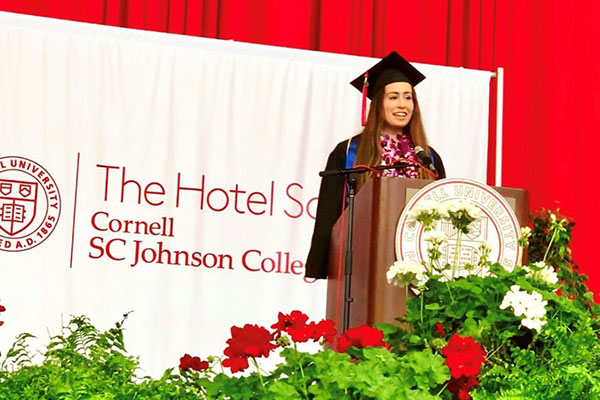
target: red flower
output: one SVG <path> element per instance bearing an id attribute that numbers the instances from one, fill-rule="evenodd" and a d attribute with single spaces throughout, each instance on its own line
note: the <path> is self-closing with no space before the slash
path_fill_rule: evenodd
<path id="1" fill-rule="evenodd" d="M 434 326 L 436 331 L 436 334 L 439 336 L 443 336 L 447 335 L 447 333 L 444 328 L 442 323 L 438 322 L 436 322 Z"/>
<path id="2" fill-rule="evenodd" d="M 391 346 L 382 340 L 384 335 L 382 331 L 364 324 L 358 327 L 349 329 L 340 336 L 337 343 L 337 348 L 338 352 L 343 353 L 350 347 L 360 348 L 369 347 L 384 347 L 388 348 Z"/>
<path id="3" fill-rule="evenodd" d="M 311 329 L 307 327 L 308 316 L 300 311 L 294 310 L 288 315 L 281 313 L 278 314 L 278 322 L 270 327 L 276 330 L 275 334 L 277 338 L 284 332 L 288 333 L 294 342 L 306 342 L 311 336 Z"/>
<path id="4" fill-rule="evenodd" d="M 294 310 L 288 315 L 284 314 L 280 312 L 278 316 L 278 322 L 270 327 L 276 330 L 275 337 L 279 337 L 283 331 L 289 334 L 292 340 L 297 343 L 307 342 L 310 339 L 317 341 L 322 338 L 331 343 L 337 332 L 333 321 L 329 320 L 323 320 L 318 323 L 308 323 L 308 316 L 300 311 Z"/>
<path id="5" fill-rule="evenodd" d="M 2 305 L 0 305 L 0 313 L 6 311 L 6 308 Z M 4 323 L 4 321 L 0 321 L 0 325 L 1 327 Z"/>
<path id="6" fill-rule="evenodd" d="M 477 343 L 472 337 L 465 337 L 455 334 L 449 341 L 447 345 L 442 349 L 442 353 L 446 358 L 446 362 L 453 378 L 459 378 L 462 376 L 477 376 L 480 372 L 480 367 L 485 361 L 486 352 L 482 348 L 481 344 Z"/>
<path id="7" fill-rule="evenodd" d="M 203 361 L 198 357 L 193 357 L 188 354 L 186 354 L 180 358 L 180 363 L 179 368 L 182 370 L 187 370 L 192 369 L 198 371 L 205 370 L 209 368 L 209 364 L 207 361 Z"/>
<path id="8" fill-rule="evenodd" d="M 471 398 L 469 393 L 471 389 L 479 384 L 475 376 L 472 375 L 468 376 L 464 376 L 460 378 L 450 380 L 447 387 L 449 391 L 457 396 L 459 400 L 470 400 Z"/>
<path id="9" fill-rule="evenodd" d="M 278 318 L 278 322 L 270 327 L 277 330 L 277 336 L 279 336 L 281 332 L 288 332 L 288 329 L 292 329 L 295 330 L 305 328 L 309 317 L 305 314 L 297 310 L 293 310 L 288 316 L 280 312 L 279 311 Z"/>
<path id="10" fill-rule="evenodd" d="M 231 358 L 224 359 L 222 363 L 223 366 L 226 367 L 230 368 L 232 373 L 243 371 L 249 367 L 248 359 L 245 357 L 229 357 Z M 225 351 L 225 355 L 227 355 L 227 348 Z"/>
<path id="11" fill-rule="evenodd" d="M 312 339 L 316 341 L 322 339 L 332 344 L 337 333 L 337 330 L 333 321 L 329 319 L 320 321 L 318 324 L 312 323 L 310 324 L 312 331 Z"/>
<path id="12" fill-rule="evenodd" d="M 442 354 L 446 357 L 446 363 L 450 370 L 452 378 L 448 383 L 448 390 L 458 396 L 458 400 L 467 400 L 471 399 L 469 392 L 474 386 L 479 385 L 476 377 L 480 372 L 481 365 L 485 362 L 486 353 L 483 349 L 480 343 L 478 343 L 471 337 L 465 337 L 455 334 L 448 343 L 442 350 Z"/>
<path id="13" fill-rule="evenodd" d="M 224 354 L 229 358 L 223 361 L 223 365 L 232 369 L 232 372 L 242 371 L 248 367 L 247 357 L 268 357 L 269 352 L 278 346 L 271 341 L 275 338 L 266 328 L 255 325 L 246 324 L 243 328 L 232 326 L 231 331 L 232 337 L 227 341 L 228 347 L 224 350 Z"/>

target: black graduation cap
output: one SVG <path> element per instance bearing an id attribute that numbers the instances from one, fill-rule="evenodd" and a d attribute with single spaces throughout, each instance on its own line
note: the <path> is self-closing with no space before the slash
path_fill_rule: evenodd
<path id="1" fill-rule="evenodd" d="M 401 56 L 397 52 L 393 51 L 363 74 L 349 83 L 363 93 L 366 78 L 367 91 L 366 96 L 370 99 L 383 87 L 390 83 L 399 82 L 408 82 L 414 87 L 426 77 Z"/>

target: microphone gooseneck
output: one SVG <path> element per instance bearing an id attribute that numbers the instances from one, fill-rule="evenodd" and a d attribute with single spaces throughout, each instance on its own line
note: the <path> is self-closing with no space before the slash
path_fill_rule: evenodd
<path id="1" fill-rule="evenodd" d="M 414 151 L 422 165 L 424 166 L 435 173 L 437 173 L 436 169 L 431 160 L 427 155 L 424 150 L 421 146 L 415 146 Z"/>

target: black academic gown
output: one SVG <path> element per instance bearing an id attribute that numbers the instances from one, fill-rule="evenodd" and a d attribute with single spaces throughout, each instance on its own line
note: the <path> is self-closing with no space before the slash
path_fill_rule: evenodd
<path id="1" fill-rule="evenodd" d="M 306 277 L 319 278 L 327 278 L 327 273 L 330 239 L 332 228 L 342 212 L 342 199 L 344 191 L 344 178 L 340 176 L 323 177 L 320 188 L 315 225 L 310 249 L 306 264 Z M 348 144 L 348 139 L 337 145 L 333 151 L 329 154 L 325 170 L 340 170 L 345 168 L 346 156 Z M 434 159 L 434 165 L 439 175 L 439 179 L 445 178 L 445 170 L 441 158 L 433 148 L 428 147 Z"/>

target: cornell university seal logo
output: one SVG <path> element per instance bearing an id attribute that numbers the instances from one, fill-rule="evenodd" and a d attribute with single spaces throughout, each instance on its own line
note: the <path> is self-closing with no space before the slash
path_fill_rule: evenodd
<path id="1" fill-rule="evenodd" d="M 465 269 L 469 265 L 477 265 L 479 257 L 477 249 L 484 241 L 490 246 L 491 250 L 489 261 L 500 263 L 506 270 L 512 270 L 518 262 L 520 255 L 520 249 L 517 241 L 520 234 L 520 227 L 514 212 L 506 201 L 499 193 L 489 186 L 467 179 L 444 179 L 430 184 L 415 194 L 407 204 L 398 222 L 396 234 L 396 254 L 398 260 L 413 260 L 418 262 L 428 260 L 427 249 L 428 244 L 423 240 L 423 230 L 422 226 L 407 224 L 408 215 L 413 208 L 426 201 L 442 204 L 458 200 L 467 200 L 481 209 L 481 217 L 471 223 L 469 232 L 461 238 L 461 246 L 457 247 L 454 241 L 458 233 L 449 221 L 443 220 L 437 222 L 436 230 L 444 233 L 449 242 L 440 247 L 442 265 L 458 260 L 458 271 L 460 275 L 465 276 L 476 271 Z"/>
<path id="2" fill-rule="evenodd" d="M 0 157 L 0 251 L 22 251 L 30 249 L 42 243 L 52 233 L 58 222 L 61 209 L 61 201 L 58 187 L 49 172 L 36 162 L 22 157 L 12 156 Z"/>

